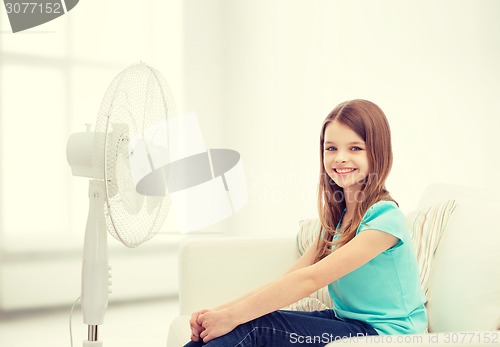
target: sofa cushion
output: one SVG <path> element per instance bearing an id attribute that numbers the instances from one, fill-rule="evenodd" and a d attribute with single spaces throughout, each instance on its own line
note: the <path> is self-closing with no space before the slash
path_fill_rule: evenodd
<path id="1" fill-rule="evenodd" d="M 416 253 L 421 284 L 422 289 L 428 300 L 428 281 L 434 256 L 449 219 L 456 205 L 455 200 L 449 200 L 442 203 L 415 211 L 408 214 L 407 220 L 412 241 Z"/>
<path id="2" fill-rule="evenodd" d="M 297 234 L 297 244 L 298 250 L 300 255 L 304 254 L 310 245 L 318 238 L 321 228 L 321 223 L 319 218 L 312 218 L 308 219 L 304 219 L 299 222 L 299 230 Z"/>
<path id="3" fill-rule="evenodd" d="M 332 308 L 328 306 L 323 302 L 314 296 L 316 295 L 312 293 L 312 295 L 305 298 L 301 299 L 294 303 L 282 308 L 283 310 L 300 311 L 304 311 L 308 312 L 326 310 Z"/>
<path id="4" fill-rule="evenodd" d="M 333 305 L 326 286 L 311 295 L 285 307 L 283 309 L 287 310 L 302 311 L 312 311 L 330 309 Z M 297 234 L 297 245 L 300 256 L 307 250 L 307 249 L 317 238 L 321 229 L 321 224 L 319 218 L 311 218 L 309 219 L 304 219 L 299 222 L 299 230 Z"/>

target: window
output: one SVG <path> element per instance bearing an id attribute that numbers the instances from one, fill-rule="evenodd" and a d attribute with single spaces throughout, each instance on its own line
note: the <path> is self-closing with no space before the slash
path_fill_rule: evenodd
<path id="1" fill-rule="evenodd" d="M 158 0 L 131 3 L 116 0 L 103 2 L 81 2 L 67 14 L 34 28 L 12 35 L 5 10 L 1 11 L 0 26 L 0 249 L 50 249 L 81 245 L 88 211 L 88 180 L 72 176 L 70 168 L 66 161 L 66 140 L 70 133 L 85 130 L 85 123 L 94 123 L 105 91 L 112 79 L 125 68 L 142 60 L 161 71 L 171 86 L 177 86 L 180 95 L 182 40 L 182 1 L 166 2 Z"/>

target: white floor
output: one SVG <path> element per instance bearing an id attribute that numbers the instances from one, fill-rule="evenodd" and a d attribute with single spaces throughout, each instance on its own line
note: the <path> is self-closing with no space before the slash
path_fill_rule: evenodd
<path id="1" fill-rule="evenodd" d="M 99 340 L 103 341 L 103 347 L 120 347 L 157 346 L 165 347 L 169 325 L 173 318 L 177 316 L 178 308 L 178 300 L 166 298 L 146 301 L 116 304 L 110 305 L 106 313 L 105 324 L 99 329 Z M 0 319 L 0 346 L 5 347 L 70 347 L 69 320 L 71 306 L 66 309 L 35 311 L 3 315 Z M 80 308 L 76 308 L 72 316 L 73 346 L 82 347 L 82 340 L 87 339 L 87 326 L 83 324 Z"/>

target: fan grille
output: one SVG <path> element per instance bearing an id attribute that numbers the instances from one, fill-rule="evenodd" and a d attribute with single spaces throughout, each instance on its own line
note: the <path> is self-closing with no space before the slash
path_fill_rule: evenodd
<path id="1" fill-rule="evenodd" d="M 95 177 L 104 177 L 106 190 L 106 196 L 104 209 L 107 228 L 112 235 L 128 247 L 135 247 L 150 239 L 158 232 L 168 213 L 170 205 L 167 192 L 162 196 L 150 196 L 142 195 L 136 192 L 130 166 L 130 156 L 134 154 L 129 149 L 129 140 L 136 138 L 142 138 L 145 134 L 145 130 L 162 121 L 167 124 L 166 120 L 175 114 L 175 105 L 168 86 L 163 77 L 158 71 L 140 62 L 126 69 L 116 76 L 108 88 L 103 98 L 96 123 L 95 133 L 105 133 L 105 137 L 95 135 L 94 153 L 100 153 L 104 148 L 104 160 L 94 155 L 93 166 Z M 165 139 L 166 143 L 172 139 Z"/>

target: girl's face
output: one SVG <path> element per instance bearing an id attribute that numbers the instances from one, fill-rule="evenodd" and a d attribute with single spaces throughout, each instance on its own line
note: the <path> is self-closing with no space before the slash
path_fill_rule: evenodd
<path id="1" fill-rule="evenodd" d="M 352 129 L 341 123 L 335 120 L 327 125 L 324 132 L 323 155 L 323 164 L 326 172 L 331 179 L 339 186 L 345 190 L 360 190 L 364 179 L 368 176 L 369 170 L 368 156 L 365 142 Z"/>

